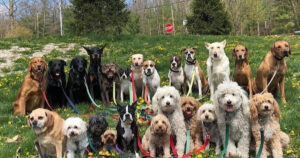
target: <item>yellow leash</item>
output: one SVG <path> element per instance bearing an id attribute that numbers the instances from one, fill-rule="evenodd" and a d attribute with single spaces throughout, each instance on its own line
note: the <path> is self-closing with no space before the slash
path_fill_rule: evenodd
<path id="1" fill-rule="evenodd" d="M 192 90 L 192 88 L 195 76 L 196 71 L 194 67 L 192 74 L 192 78 L 191 81 L 188 92 L 186 96 L 189 96 Z"/>
<path id="2" fill-rule="evenodd" d="M 116 98 L 116 91 L 115 93 L 116 89 L 115 82 L 113 82 L 113 100 L 115 105 L 117 105 Z"/>

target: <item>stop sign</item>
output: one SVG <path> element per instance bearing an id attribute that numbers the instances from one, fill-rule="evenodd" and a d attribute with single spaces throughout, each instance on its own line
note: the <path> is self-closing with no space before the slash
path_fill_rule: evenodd
<path id="1" fill-rule="evenodd" d="M 173 31 L 173 27 L 169 22 L 167 25 L 166 23 L 165 30 L 169 33 L 171 33 Z"/>

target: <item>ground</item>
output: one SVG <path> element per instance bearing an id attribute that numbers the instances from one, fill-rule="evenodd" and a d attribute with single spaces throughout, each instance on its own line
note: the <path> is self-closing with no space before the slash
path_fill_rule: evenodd
<path id="1" fill-rule="evenodd" d="M 107 36 L 63 37 L 53 37 L 38 39 L 6 39 L 0 41 L 0 153 L 1 157 L 13 157 L 17 154 L 21 157 L 37 157 L 38 153 L 34 148 L 33 144 L 35 137 L 32 130 L 27 127 L 26 117 L 19 116 L 15 117 L 13 115 L 12 104 L 16 97 L 26 72 L 26 68 L 30 59 L 34 56 L 41 56 L 48 61 L 52 59 L 63 59 L 67 61 L 66 74 L 69 70 L 69 63 L 73 57 L 80 55 L 88 59 L 87 55 L 81 47 L 82 45 L 89 46 L 93 45 L 100 46 L 106 43 L 108 47 L 104 48 L 103 63 L 113 61 L 117 63 L 122 67 L 130 67 L 130 55 L 138 53 L 144 54 L 144 58 L 154 60 L 162 81 L 162 85 L 168 85 L 167 77 L 169 66 L 169 56 L 174 55 L 184 56 L 179 51 L 185 47 L 197 47 L 197 58 L 206 75 L 206 60 L 208 56 L 208 52 L 204 46 L 204 42 L 210 42 L 227 40 L 225 51 L 230 60 L 231 76 L 234 65 L 234 61 L 231 56 L 232 49 L 238 44 L 242 44 L 246 46 L 250 52 L 250 63 L 254 79 L 256 75 L 256 70 L 273 43 L 278 40 L 287 40 L 291 45 L 292 55 L 286 59 L 288 67 L 286 78 L 286 91 L 287 105 L 283 104 L 280 98 L 276 98 L 280 105 L 281 113 L 281 129 L 289 135 L 291 140 L 289 148 L 284 151 L 284 157 L 291 158 L 295 158 L 300 156 L 300 128 L 299 124 L 300 120 L 300 74 L 299 70 L 300 64 L 300 36 L 267 36 L 263 37 L 251 36 L 194 36 L 190 35 L 172 36 L 156 36 L 152 37 L 146 36 L 130 36 L 126 35 L 116 36 Z M 71 116 L 79 116 L 70 107 L 56 110 L 64 118 Z M 102 109 L 96 109 L 94 114 L 105 111 L 112 115 L 117 113 L 109 110 L 115 107 L 112 105 L 109 107 L 102 106 Z M 20 142 L 10 143 L 6 143 L 6 139 L 20 134 L 21 138 Z M 77 106 L 82 113 L 88 114 L 88 105 L 81 104 Z M 116 122 L 110 115 L 107 118 L 111 128 L 115 128 Z M 204 153 L 204 157 L 215 157 L 212 150 Z M 146 128 L 146 126 L 139 129 L 142 135 Z M 207 96 L 201 103 L 208 101 Z M 20 148 L 18 153 L 15 151 Z"/>

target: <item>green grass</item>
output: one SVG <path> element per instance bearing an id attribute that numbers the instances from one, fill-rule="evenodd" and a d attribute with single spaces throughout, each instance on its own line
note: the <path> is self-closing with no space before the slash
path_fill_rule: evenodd
<path id="1" fill-rule="evenodd" d="M 137 36 L 125 36 L 127 35 L 113 36 L 108 35 L 106 36 L 66 37 L 51 37 L 40 39 L 6 39 L 0 42 L 0 49 L 9 49 L 13 44 L 22 47 L 28 47 L 34 50 L 41 50 L 43 46 L 49 43 L 76 43 L 75 49 L 64 53 L 55 50 L 43 57 L 48 61 L 57 58 L 66 59 L 69 67 L 70 58 L 78 55 L 80 46 L 94 44 L 100 46 L 107 43 L 103 56 L 103 63 L 113 61 L 117 63 L 122 67 L 130 67 L 130 56 L 135 53 L 140 53 L 144 54 L 144 59 L 151 59 L 155 61 L 163 85 L 167 84 L 167 76 L 169 68 L 169 56 L 174 55 L 184 56 L 180 52 L 181 48 L 188 47 L 198 47 L 197 58 L 206 75 L 206 60 L 208 56 L 208 52 L 204 46 L 204 42 L 210 42 L 227 40 L 226 53 L 230 60 L 231 74 L 234 67 L 234 61 L 231 56 L 232 49 L 238 44 L 242 44 L 246 46 L 251 53 L 250 58 L 250 64 L 252 69 L 253 77 L 256 77 L 256 70 L 273 43 L 278 40 L 282 39 L 288 41 L 291 45 L 292 55 L 286 59 L 288 67 L 286 78 L 286 91 L 287 105 L 282 104 L 281 99 L 277 98 L 281 108 L 281 114 L 282 118 L 280 122 L 282 130 L 289 134 L 291 140 L 289 149 L 284 151 L 284 157 L 289 158 L 295 158 L 300 156 L 300 128 L 299 124 L 300 120 L 300 87 L 300 74 L 299 70 L 300 64 L 300 36 L 268 36 L 264 37 L 248 36 L 193 36 L 189 35 L 181 36 L 156 36 L 152 37 L 136 35 Z M 16 98 L 26 72 L 27 63 L 30 59 L 26 56 L 32 53 L 27 51 L 24 57 L 15 60 L 12 69 L 3 71 L 12 71 L 25 70 L 20 74 L 13 74 L 0 78 L 0 157 L 14 157 L 17 148 L 21 146 L 20 155 L 22 157 L 38 156 L 35 150 L 33 144 L 35 137 L 32 131 L 27 127 L 26 118 L 19 116 L 13 117 L 12 103 Z M 65 109 L 56 109 L 63 118 L 73 116 L 77 116 L 70 107 Z M 21 142 L 9 144 L 5 142 L 7 137 L 12 137 L 19 134 L 22 138 Z M 81 113 L 88 113 L 88 105 L 79 104 L 78 107 Z M 113 120 L 111 116 L 108 116 L 109 127 L 114 128 L 117 120 Z M 94 113 L 105 111 L 111 114 L 117 113 L 109 111 L 107 107 L 101 110 L 97 109 Z M 204 157 L 213 156 L 214 151 L 207 151 Z M 141 134 L 145 132 L 146 126 L 140 129 Z M 61 44 L 64 48 L 67 44 Z M 68 66 L 65 71 L 68 72 Z M 83 56 L 88 59 L 87 55 Z M 208 101 L 207 97 L 204 101 Z M 84 118 L 85 122 L 88 119 Z"/>

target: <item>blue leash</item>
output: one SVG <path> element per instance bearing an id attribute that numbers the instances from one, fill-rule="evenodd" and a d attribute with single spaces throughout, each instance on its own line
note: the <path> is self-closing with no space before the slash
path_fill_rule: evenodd
<path id="1" fill-rule="evenodd" d="M 81 115 L 81 114 L 76 107 L 72 102 L 65 92 L 62 86 L 61 87 L 62 91 L 64 95 L 68 102 L 72 107 L 77 114 Z"/>

